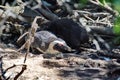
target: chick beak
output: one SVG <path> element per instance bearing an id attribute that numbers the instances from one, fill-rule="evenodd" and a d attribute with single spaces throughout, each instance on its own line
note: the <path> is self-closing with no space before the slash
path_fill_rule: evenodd
<path id="1" fill-rule="evenodd" d="M 57 44 L 54 45 L 53 49 L 58 50 L 59 52 L 68 53 L 66 52 L 71 52 L 72 51 L 70 47 L 69 46 L 57 43 Z"/>

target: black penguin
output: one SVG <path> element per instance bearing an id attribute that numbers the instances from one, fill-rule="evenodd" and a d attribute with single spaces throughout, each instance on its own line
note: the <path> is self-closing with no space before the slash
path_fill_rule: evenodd
<path id="1" fill-rule="evenodd" d="M 64 41 L 65 39 L 65 41 L 68 45 L 69 46 L 74 49 L 80 50 L 79 49 L 81 45 L 82 44 L 88 42 L 89 38 L 89 37 L 86 30 L 78 24 L 71 19 L 56 19 L 58 20 L 51 21 L 49 26 L 45 27 L 44 26 L 44 30 L 47 30 L 53 33 L 58 37 L 62 38 Z"/>

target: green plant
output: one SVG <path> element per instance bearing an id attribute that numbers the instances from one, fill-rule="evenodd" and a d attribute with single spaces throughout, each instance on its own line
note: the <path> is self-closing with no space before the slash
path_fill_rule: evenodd
<path id="1" fill-rule="evenodd" d="M 113 30 L 114 34 L 119 35 L 120 35 L 120 16 L 117 16 L 115 21 L 114 22 Z"/>

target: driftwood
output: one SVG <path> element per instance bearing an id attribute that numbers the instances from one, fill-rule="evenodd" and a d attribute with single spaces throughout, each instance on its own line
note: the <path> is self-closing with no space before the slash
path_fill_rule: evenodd
<path id="1" fill-rule="evenodd" d="M 25 5 L 20 4 L 22 5 L 13 7 L 0 6 L 0 8 L 4 9 L 3 10 L 0 14 L 2 15 L 0 16 L 4 18 L 6 16 L 4 16 L 6 13 L 6 11 L 4 13 L 4 10 L 6 10 L 12 9 L 12 12 L 16 12 L 14 13 L 18 15 L 19 14 L 23 17 L 20 18 L 19 16 L 18 18 L 23 21 L 24 19 L 24 21 L 28 20 L 29 21 L 34 21 L 32 20 L 36 17 L 34 16 L 38 16 L 43 15 L 43 16 L 51 21 L 52 20 L 58 19 L 59 17 L 53 13 L 46 10 L 40 7 L 39 9 L 39 7 L 35 8 L 34 7 L 31 11 L 30 7 L 28 7 Z M 99 34 L 99 33 L 102 34 L 115 36 L 115 35 L 112 30 L 112 29 L 108 27 L 104 27 L 100 26 L 101 27 L 97 26 L 91 26 L 87 25 L 89 26 L 86 25 L 86 27 L 90 27 L 91 29 Z M 73 13 L 74 11 L 79 13 L 80 15 L 87 14 L 88 16 L 99 17 L 97 16 L 101 17 L 108 16 L 111 14 L 109 13 L 91 13 L 86 11 L 74 10 L 73 9 Z M 93 21 L 93 23 L 94 25 L 94 23 L 99 24 L 107 25 L 110 23 L 106 23 L 97 21 Z M 89 1 L 93 3 L 93 1 L 91 0 Z M 87 21 L 89 23 L 91 23 L 92 21 L 91 22 Z M 96 2 L 95 2 L 95 3 L 99 4 Z"/>
<path id="2" fill-rule="evenodd" d="M 112 29 L 108 27 L 96 26 L 85 26 L 91 28 L 92 30 L 98 34 L 111 36 L 115 36 L 115 35 Z"/>
<path id="3" fill-rule="evenodd" d="M 119 14 L 115 11 L 111 9 L 113 8 L 111 8 L 107 5 L 105 5 L 103 6 L 99 1 L 99 0 L 96 1 L 96 2 L 92 0 L 88 0 L 89 2 L 99 7 L 104 9 L 113 15 L 117 15 Z"/>
<path id="4" fill-rule="evenodd" d="M 41 14 L 49 20 L 55 20 L 59 18 L 58 16 L 45 10 L 41 8 L 42 9 L 37 9 Z"/>
<path id="5" fill-rule="evenodd" d="M 22 3 L 18 6 L 10 7 L 12 6 L 4 6 L 0 5 L 0 10 L 1 8 L 0 14 L 2 19 L 6 17 L 7 14 L 8 17 L 11 16 L 14 18 L 17 18 L 21 20 L 22 17 L 22 21 L 27 21 L 25 20 L 32 21 L 35 17 L 36 16 L 40 16 L 41 14 L 45 17 L 50 20 L 53 20 L 58 19 L 58 16 L 53 13 L 50 12 L 46 10 L 42 9 L 42 7 L 40 6 L 34 8 L 33 6 L 32 10 L 29 6 L 26 5 L 28 4 L 24 5 L 26 4 L 21 4 L 24 2 L 20 2 Z M 14 16 L 11 15 L 18 15 L 13 17 Z M 8 14 L 8 13 L 9 10 L 9 13 L 12 13 L 10 14 Z M 20 15 L 19 17 L 17 16 Z"/>

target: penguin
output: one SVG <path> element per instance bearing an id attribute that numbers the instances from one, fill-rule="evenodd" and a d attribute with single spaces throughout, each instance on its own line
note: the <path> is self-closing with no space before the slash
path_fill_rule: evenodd
<path id="1" fill-rule="evenodd" d="M 49 31 L 53 33 L 58 37 L 64 40 L 65 40 L 66 44 L 67 43 L 70 48 L 71 46 L 71 48 L 79 51 L 80 49 L 81 44 L 87 43 L 89 41 L 89 37 L 87 32 L 86 29 L 81 26 L 75 22 L 71 19 L 59 19 L 49 22 L 49 25 L 45 27 L 43 27 L 43 30 L 45 30 Z"/>
<path id="2" fill-rule="evenodd" d="M 47 53 L 52 54 L 56 54 L 60 53 L 64 52 L 62 53 L 69 51 L 71 51 L 71 49 L 66 43 L 63 39 L 57 37 L 52 33 L 48 31 L 38 31 L 40 32 L 36 32 L 34 36 L 34 40 L 31 44 L 31 48 L 33 49 L 37 49 L 39 52 L 47 54 Z"/>

